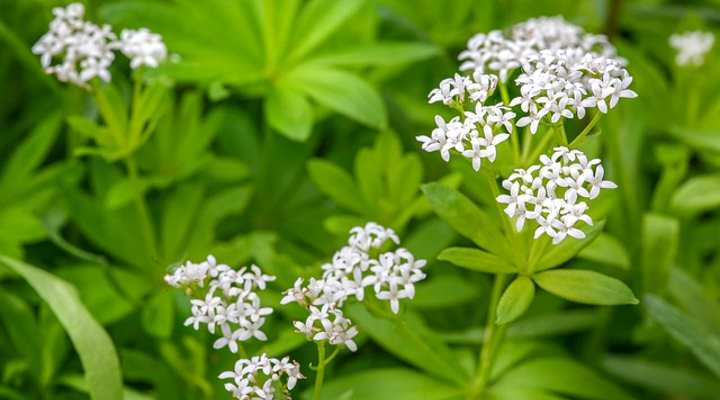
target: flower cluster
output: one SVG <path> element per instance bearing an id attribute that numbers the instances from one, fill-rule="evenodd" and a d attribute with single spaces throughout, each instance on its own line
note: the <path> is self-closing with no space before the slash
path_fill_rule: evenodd
<path id="1" fill-rule="evenodd" d="M 309 315 L 305 322 L 299 321 L 294 322 L 296 329 L 307 336 L 308 340 L 326 341 L 334 345 L 344 345 L 353 352 L 358 348 L 352 339 L 359 332 L 344 315 L 342 309 L 345 302 L 353 297 L 362 302 L 365 295 L 365 288 L 372 287 L 377 299 L 388 301 L 393 312 L 398 313 L 400 299 L 412 299 L 415 294 L 414 284 L 427 277 L 421 270 L 426 264 L 425 260 L 417 260 L 407 249 L 399 248 L 393 251 L 380 252 L 387 243 L 399 244 L 399 239 L 393 230 L 371 222 L 362 227 L 356 227 L 351 230 L 348 244 L 335 253 L 331 262 L 322 265 L 323 273 L 321 279 L 310 278 L 305 286 L 302 277 L 296 281 L 293 288 L 287 290 L 281 304 L 296 302 L 309 310 Z"/>
<path id="2" fill-rule="evenodd" d="M 298 380 L 306 378 L 301 374 L 299 364 L 295 361 L 290 361 L 288 357 L 281 359 L 270 358 L 265 354 L 251 358 L 238 360 L 235 365 L 233 371 L 227 371 L 220 374 L 219 379 L 231 379 L 232 382 L 225 383 L 225 389 L 232 394 L 235 399 L 242 400 L 271 400 L 275 398 L 276 391 L 282 390 L 285 399 L 290 399 L 288 392 L 294 388 Z M 283 376 L 286 376 L 286 384 L 282 384 Z"/>
<path id="3" fill-rule="evenodd" d="M 669 40 L 670 45 L 677 50 L 676 61 L 677 65 L 682 66 L 689 66 L 687 65 L 699 66 L 703 64 L 706 53 L 712 48 L 715 38 L 713 33 L 700 31 L 690 31 L 679 34 L 673 34 Z"/>
<path id="4" fill-rule="evenodd" d="M 599 194 L 601 189 L 612 189 L 617 187 L 613 182 L 604 180 L 604 171 L 599 159 L 588 160 L 587 156 L 579 150 L 571 150 L 565 147 L 557 147 L 551 156 L 544 155 L 540 156 L 540 164 L 531 166 L 527 169 L 515 169 L 517 170 L 501 184 L 510 194 L 503 194 L 497 197 L 498 202 L 506 205 L 504 212 L 515 220 L 516 230 L 522 230 L 527 219 L 538 223 L 534 235 L 536 239 L 544 234 L 552 238 L 553 244 L 558 244 L 569 236 L 579 239 L 586 237 L 584 232 L 575 226 L 580 221 L 592 226 L 592 219 L 587 213 L 589 207 L 587 203 L 578 199 L 583 198 L 590 200 L 595 199 Z"/>
<path id="5" fill-rule="evenodd" d="M 486 34 L 477 34 L 469 40 L 467 49 L 460 54 L 460 71 L 471 71 L 470 77 L 458 74 L 441 82 L 439 87 L 429 93 L 429 103 L 440 102 L 462 112 L 448 121 L 436 115 L 436 127 L 429 136 L 417 136 L 423 150 L 430 152 L 439 151 L 443 160 L 448 161 L 452 150 L 471 160 L 475 170 L 479 169 L 484 158 L 494 163 L 497 145 L 507 140 L 514 131 L 514 127 L 529 127 L 531 133 L 536 133 L 541 122 L 558 123 L 563 118 L 584 118 L 589 108 L 605 114 L 622 98 L 635 98 L 637 93 L 629 89 L 632 78 L 624 66 L 626 62 L 615 55 L 615 49 L 604 36 L 587 33 L 577 26 L 568 23 L 561 17 L 541 17 L 518 24 L 507 32 L 497 30 Z M 503 101 L 494 105 L 484 105 L 493 96 L 497 85 L 501 85 Z M 518 96 L 511 99 L 505 86 L 514 75 Z M 523 112 L 515 122 L 517 109 Z"/>
<path id="6" fill-rule="evenodd" d="M 238 343 L 253 338 L 264 341 L 268 337 L 261 331 L 266 316 L 272 313 L 272 308 L 262 307 L 260 299 L 255 290 L 264 290 L 268 282 L 274 281 L 275 277 L 264 275 L 259 267 L 254 265 L 249 268 L 245 267 L 239 270 L 235 270 L 224 264 L 218 264 L 213 256 L 208 256 L 207 260 L 197 264 L 188 261 L 174 270 L 171 274 L 165 276 L 166 283 L 174 287 L 184 287 L 192 293 L 200 289 L 205 289 L 204 295 L 190 299 L 192 315 L 184 322 L 186 326 L 191 325 L 197 330 L 204 324 L 212 335 L 219 328 L 222 337 L 216 340 L 213 346 L 217 349 L 227 347 L 234 353 L 238 351 Z"/>
<path id="7" fill-rule="evenodd" d="M 49 31 L 40 38 L 32 48 L 32 52 L 40 56 L 41 63 L 47 73 L 54 75 L 61 81 L 69 82 L 82 87 L 87 87 L 87 83 L 96 77 L 106 82 L 111 80 L 110 68 L 115 58 L 114 51 L 118 50 L 128 57 L 132 68 L 137 68 L 143 65 L 156 68 L 167 56 L 167 51 L 161 37 L 145 29 L 135 30 L 123 30 L 118 38 L 109 25 L 100 26 L 84 20 L 84 6 L 80 3 L 73 3 L 64 8 L 58 7 L 53 9 L 54 18 L 49 25 Z"/>

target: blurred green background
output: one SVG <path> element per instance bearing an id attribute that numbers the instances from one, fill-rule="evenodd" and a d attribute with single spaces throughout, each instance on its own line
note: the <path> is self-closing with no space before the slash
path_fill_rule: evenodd
<path id="1" fill-rule="evenodd" d="M 440 106 L 426 104 L 427 92 L 457 69 L 456 56 L 473 33 L 505 28 L 530 17 L 560 15 L 592 32 L 606 32 L 627 60 L 639 99 L 622 103 L 601 122 L 603 135 L 589 142 L 586 151 L 603 157 L 610 177 L 621 187 L 607 204 L 606 247 L 571 262 L 625 279 L 643 303 L 638 308 L 573 307 L 551 296 L 539 296 L 529 313 L 509 330 L 508 365 L 519 365 L 510 382 L 555 393 L 542 399 L 616 399 L 616 392 L 638 399 L 720 399 L 720 76 L 717 45 L 701 67 L 678 68 L 667 37 L 688 30 L 717 31 L 720 9 L 718 1 L 561 1 L 311 0 L 150 0 L 86 1 L 88 19 L 121 27 L 147 27 L 162 34 L 176 61 L 154 72 L 170 88 L 158 107 L 158 122 L 149 140 L 130 154 L 139 171 L 139 181 L 129 180 L 125 163 L 95 155 L 77 155 L 77 149 L 91 144 L 74 117 L 97 118 L 99 111 L 84 90 L 63 85 L 44 73 L 30 46 L 47 30 L 52 8 L 68 2 L 41 0 L 0 0 L 0 399 L 84 399 L 89 387 L 122 374 L 126 399 L 229 399 L 216 376 L 233 365 L 234 355 L 212 349 L 211 335 L 181 326 L 189 312 L 188 297 L 167 287 L 161 279 L 171 265 L 211 254 L 234 267 L 254 262 L 279 278 L 262 300 L 275 306 L 296 276 L 312 274 L 343 240 L 348 227 L 370 220 L 394 227 L 415 255 L 429 259 L 429 279 L 419 286 L 405 332 L 373 318 L 359 319 L 361 350 L 356 354 L 341 354 L 329 372 L 329 400 L 353 388 L 353 399 L 436 399 L 433 387 L 452 384 L 453 374 L 444 367 L 445 354 L 466 371 L 472 368 L 472 350 L 479 344 L 490 280 L 433 259 L 440 250 L 462 240 L 423 203 L 420 184 L 445 179 L 482 205 L 491 200 L 466 164 L 446 164 L 433 155 L 422 154 L 414 136 L 429 132 Z M 268 325 L 269 343 L 251 345 L 250 351 L 292 355 L 305 366 L 314 361 L 314 348 L 290 328 L 298 310 L 278 307 Z M 129 67 L 114 67 L 113 82 L 123 94 L 130 92 Z M 568 354 L 574 363 L 557 366 L 532 361 L 533 356 Z M 530 390 L 499 398 L 535 400 Z M 585 391 L 555 381 L 581 382 L 596 389 Z M 301 399 L 307 382 L 294 391 Z"/>

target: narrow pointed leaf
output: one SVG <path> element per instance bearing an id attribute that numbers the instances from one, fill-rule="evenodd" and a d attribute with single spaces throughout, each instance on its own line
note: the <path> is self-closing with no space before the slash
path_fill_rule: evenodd
<path id="1" fill-rule="evenodd" d="M 562 269 L 542 272 L 533 276 L 533 280 L 543 289 L 551 293 L 568 300 L 580 303 L 598 305 L 639 304 L 629 287 L 619 280 L 597 272 L 585 270 Z"/>
<path id="2" fill-rule="evenodd" d="M 604 220 L 596 223 L 585 231 L 586 237 L 583 239 L 568 238 L 559 244 L 551 247 L 548 250 L 540 259 L 536 265 L 530 265 L 530 271 L 541 271 L 556 267 L 566 262 L 575 256 L 592 242 L 601 232 L 604 226 Z"/>
<path id="3" fill-rule="evenodd" d="M 508 286 L 498 302 L 497 315 L 496 324 L 501 325 L 511 322 L 522 316 L 531 304 L 535 293 L 535 286 L 531 279 L 525 276 L 519 276 Z"/>
<path id="4" fill-rule="evenodd" d="M 512 273 L 517 271 L 514 266 L 495 255 L 475 248 L 452 247 L 444 250 L 438 255 L 438 260 L 448 261 L 455 265 L 472 270 L 494 274 L 501 273 Z"/>

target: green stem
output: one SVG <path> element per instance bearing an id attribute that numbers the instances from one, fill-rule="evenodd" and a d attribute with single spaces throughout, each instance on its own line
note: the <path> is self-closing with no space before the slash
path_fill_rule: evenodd
<path id="1" fill-rule="evenodd" d="M 134 203 L 140 218 L 142 233 L 152 256 L 153 257 L 157 258 L 154 230 L 151 218 L 143 196 L 142 191 L 138 191 L 136 194 Z M 132 156 L 125 158 L 128 175 L 128 177 L 132 183 L 132 188 L 139 188 L 139 176 L 137 166 Z"/>
<path id="2" fill-rule="evenodd" d="M 313 400 L 320 400 L 322 386 L 323 384 L 325 368 L 326 363 L 325 356 L 325 351 L 324 342 L 317 342 L 318 354 L 318 361 L 316 373 L 316 377 L 314 389 L 314 393 Z"/>
<path id="3" fill-rule="evenodd" d="M 596 110 L 595 114 L 591 120 L 581 132 L 570 144 L 570 148 L 576 147 L 580 144 L 581 140 L 588 135 L 594 126 L 598 123 L 600 118 L 602 114 Z"/>
<path id="4" fill-rule="evenodd" d="M 497 349 L 503 338 L 506 325 L 499 326 L 495 324 L 497 306 L 507 279 L 507 274 L 497 274 L 495 279 L 488 311 L 488 315 L 482 349 L 479 358 L 479 366 L 478 373 L 473 382 L 471 388 L 471 399 L 474 399 L 484 391 L 490 378 Z"/>
<path id="5" fill-rule="evenodd" d="M 515 163 L 518 161 L 520 154 L 519 140 L 514 123 L 513 128 L 511 132 L 509 132 L 510 136 L 511 144 L 513 150 L 513 154 Z M 504 105 L 509 107 L 510 100 L 506 84 L 503 81 L 499 86 L 501 97 Z"/>
<path id="6" fill-rule="evenodd" d="M 555 131 L 558 135 L 560 142 L 563 146 L 567 146 L 569 145 L 568 141 L 563 122 L 561 121 L 554 129 Z"/>
<path id="7" fill-rule="evenodd" d="M 528 127 L 524 128 L 525 134 L 525 139 L 523 143 L 523 148 L 522 153 L 521 160 L 523 164 L 527 161 L 530 151 L 532 144 L 532 139 L 534 136 Z"/>
<path id="8" fill-rule="evenodd" d="M 531 163 L 535 161 L 545 150 L 547 146 L 552 140 L 553 132 L 546 131 L 544 135 L 540 142 L 534 149 L 529 158 L 524 160 L 524 165 L 527 163 Z M 555 128 L 550 128 L 553 129 Z"/>

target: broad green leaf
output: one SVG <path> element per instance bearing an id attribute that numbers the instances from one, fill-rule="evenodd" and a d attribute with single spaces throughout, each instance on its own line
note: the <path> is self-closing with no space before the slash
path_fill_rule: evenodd
<path id="1" fill-rule="evenodd" d="M 571 359 L 562 357 L 548 357 L 534 359 L 521 364 L 504 375 L 497 384 L 497 388 L 519 388 L 536 389 L 591 400 L 630 400 L 634 399 L 629 394 L 612 382 L 599 375 L 594 371 Z"/>
<path id="2" fill-rule="evenodd" d="M 501 325 L 511 322 L 522 316 L 531 304 L 534 297 L 535 290 L 535 286 L 531 279 L 525 276 L 518 276 L 505 290 L 498 303 L 497 312 L 496 324 Z"/>
<path id="3" fill-rule="evenodd" d="M 668 292 L 679 306 L 697 318 L 705 322 L 720 333 L 720 315 L 717 311 L 720 306 L 717 299 L 711 298 L 711 293 L 696 280 L 687 272 L 676 267 L 671 269 L 667 287 Z"/>
<path id="4" fill-rule="evenodd" d="M 315 159 L 308 162 L 307 167 L 310 178 L 320 190 L 340 205 L 354 211 L 362 214 L 364 211 L 364 203 L 363 196 L 358 192 L 356 184 L 348 173 L 338 166 L 328 161 L 319 159 Z"/>
<path id="5" fill-rule="evenodd" d="M 298 60 L 321 44 L 325 40 L 336 30 L 364 4 L 365 0 L 347 0 L 342 2 L 338 2 L 333 0 L 310 0 L 302 10 L 296 22 L 296 29 L 293 36 L 295 40 L 292 46 L 292 50 L 289 57 L 292 60 Z"/>
<path id="6" fill-rule="evenodd" d="M 122 388 L 122 381 L 119 362 L 112 340 L 105 331 L 91 316 L 79 300 L 75 289 L 70 285 L 47 272 L 17 260 L 0 255 L 0 262 L 21 275 L 47 304 L 53 311 L 65 329 L 78 353 L 84 369 L 89 392 L 94 400 L 119 400 L 123 399 Z"/>
<path id="7" fill-rule="evenodd" d="M 702 362 L 720 378 L 720 336 L 715 333 L 710 332 L 704 324 L 700 321 L 691 317 L 659 297 L 648 293 L 644 298 L 644 303 L 647 311 L 651 318 L 664 328 L 670 335 L 690 349 L 698 358 Z"/>
<path id="8" fill-rule="evenodd" d="M 183 257 L 183 247 L 191 233 L 192 224 L 196 217 L 202 201 L 204 193 L 203 187 L 199 185 L 187 184 L 177 186 L 173 192 L 169 194 L 164 203 L 161 228 L 161 242 L 164 256 L 167 262 L 180 261 L 176 258 Z"/>
<path id="9" fill-rule="evenodd" d="M 666 364 L 638 358 L 625 356 L 606 356 L 602 362 L 604 369 L 609 373 L 624 381 L 648 388 L 659 393 L 698 396 L 709 399 L 715 398 L 720 391 L 720 382 L 716 379 L 702 371 L 691 370 L 686 367 L 680 368 L 676 365 Z"/>
<path id="10" fill-rule="evenodd" d="M 433 378 L 408 369 L 394 368 L 376 369 L 348 374 L 338 379 L 332 380 L 324 385 L 321 396 L 321 400 L 332 400 L 339 399 L 346 395 L 348 399 L 357 400 L 458 400 L 463 399 L 463 389 L 456 387 L 450 386 Z M 303 399 L 311 399 L 312 391 L 310 390 L 304 394 Z"/>
<path id="11" fill-rule="evenodd" d="M 657 293 L 665 291 L 671 267 L 674 265 L 678 248 L 679 236 L 679 224 L 676 219 L 656 214 L 649 213 L 644 215 L 643 222 L 643 237 L 642 235 L 643 248 L 642 259 L 644 292 L 650 292 Z"/>
<path id="12" fill-rule="evenodd" d="M 598 314 L 596 310 L 565 310 L 555 313 L 549 313 L 527 316 L 519 320 L 508 326 L 507 333 L 508 338 L 526 338 L 549 337 L 571 334 L 591 330 L 599 323 Z M 484 340 L 484 329 L 480 328 L 474 328 L 463 332 L 442 334 L 443 338 L 446 342 L 454 344 L 481 344 Z"/>
<path id="13" fill-rule="evenodd" d="M 127 205 L 132 201 L 143 195 L 148 186 L 148 182 L 140 179 L 130 179 L 129 178 L 116 181 L 107 194 L 105 200 L 105 206 L 111 210 L 117 209 Z"/>
<path id="14" fill-rule="evenodd" d="M 141 317 L 143 327 L 147 333 L 155 337 L 162 338 L 170 338 L 174 324 L 174 293 L 169 290 L 165 290 L 158 293 L 151 297 L 147 303 L 143 307 Z"/>
<path id="15" fill-rule="evenodd" d="M 135 304 L 127 298 L 118 286 L 117 279 L 111 274 L 106 266 L 91 264 L 75 265 L 60 268 L 56 271 L 56 275 L 77 287 L 80 298 L 97 321 L 106 325 L 118 321 L 132 312 L 135 308 Z M 117 267 L 112 270 L 122 270 Z M 128 271 L 123 277 L 127 277 Z"/>
<path id="16" fill-rule="evenodd" d="M 519 388 L 498 387 L 494 388 L 491 388 L 489 392 L 489 400 L 517 400 L 521 399 L 544 400 L 566 400 L 566 398 L 541 390 L 530 388 Z"/>
<path id="17" fill-rule="evenodd" d="M 515 267 L 494 254 L 489 253 L 475 248 L 452 247 L 444 250 L 438 255 L 438 259 L 450 262 L 455 265 L 472 270 L 477 271 L 494 274 L 503 273 L 512 273 L 517 272 Z"/>
<path id="18" fill-rule="evenodd" d="M 401 64 L 414 62 L 435 56 L 439 54 L 439 48 L 433 45 L 429 44 L 414 42 L 381 42 L 379 43 L 357 46 L 352 46 L 332 51 L 313 57 L 310 63 L 337 65 L 360 66 L 369 66 Z"/>
<path id="19" fill-rule="evenodd" d="M 533 276 L 533 280 L 543 289 L 562 298 L 579 303 L 598 305 L 638 304 L 639 302 L 628 287 L 622 281 L 597 272 L 585 270 L 561 269 L 538 273 Z"/>
<path id="20" fill-rule="evenodd" d="M 572 258 L 594 241 L 597 236 L 602 232 L 605 222 L 601 221 L 585 230 L 586 237 L 583 239 L 568 238 L 557 245 L 550 245 L 540 258 L 536 265 L 530 265 L 530 271 L 541 271 L 556 267 L 564 263 Z"/>
<path id="21" fill-rule="evenodd" d="M 46 236 L 46 231 L 40 219 L 34 214 L 31 211 L 17 207 L 0 209 L 0 238 L 9 239 L 20 243 L 36 241 L 42 239 Z"/>
<path id="22" fill-rule="evenodd" d="M 630 258 L 622 244 L 617 239 L 610 235 L 605 233 L 600 233 L 594 241 L 578 253 L 578 257 L 589 260 L 605 264 L 616 266 L 623 269 L 630 269 Z"/>
<path id="23" fill-rule="evenodd" d="M 377 317 L 370 313 L 360 303 L 350 306 L 349 314 L 352 321 L 358 325 L 360 331 L 367 334 L 382 347 L 399 358 L 421 369 L 434 376 L 456 384 L 464 384 L 468 378 L 464 369 L 460 366 L 450 350 L 436 334 L 429 329 L 417 315 L 407 312 L 403 312 L 403 319 L 390 320 Z"/>
<path id="24" fill-rule="evenodd" d="M 477 299 L 480 294 L 478 285 L 456 274 L 444 274 L 429 279 L 422 284 L 417 286 L 415 297 L 412 302 L 413 306 L 422 309 L 431 309 L 444 308 L 461 305 Z"/>
<path id="25" fill-rule="evenodd" d="M 341 70 L 328 67 L 322 67 L 315 65 L 300 65 L 290 72 L 286 78 L 287 86 L 298 89 L 321 105 L 374 128 L 383 129 L 387 126 L 387 119 L 386 110 L 382 99 L 378 91 L 356 75 Z"/>
<path id="26" fill-rule="evenodd" d="M 470 200 L 458 191 L 440 183 L 431 183 L 423 186 L 422 189 L 426 197 L 437 214 L 452 226 L 457 232 L 471 240 L 480 246 L 496 254 L 508 254 L 502 233 L 487 215 Z"/>
<path id="27" fill-rule="evenodd" d="M 696 213 L 714 209 L 720 206 L 720 175 L 716 174 L 705 175 L 694 177 L 686 181 L 675 193 L 672 198 L 671 203 L 672 207 L 676 210 L 683 213 Z"/>
<path id="28" fill-rule="evenodd" d="M 270 93 L 265 99 L 265 105 L 266 117 L 271 126 L 287 137 L 297 141 L 305 141 L 310 135 L 313 121 L 311 107 L 305 96 L 297 91 L 279 85 L 272 89 Z"/>

